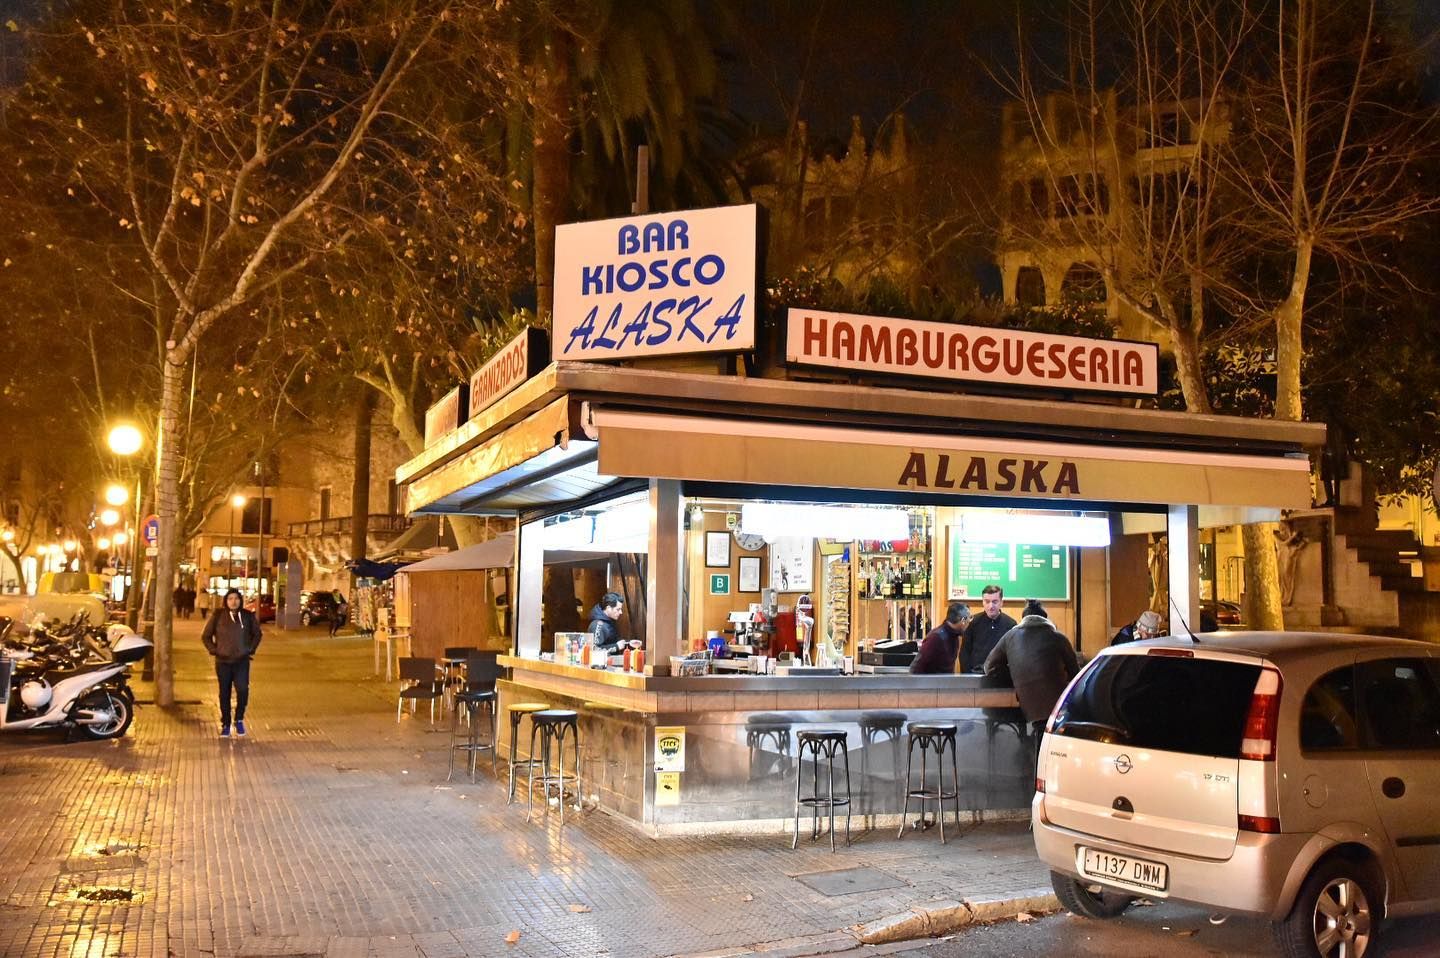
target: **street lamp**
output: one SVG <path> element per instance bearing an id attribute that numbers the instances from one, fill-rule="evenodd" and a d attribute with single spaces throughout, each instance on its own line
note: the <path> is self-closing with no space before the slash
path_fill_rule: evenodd
<path id="1" fill-rule="evenodd" d="M 101 511 L 98 518 L 101 524 L 108 527 L 116 525 L 120 520 L 120 514 L 116 509 L 110 508 Z"/>
<path id="2" fill-rule="evenodd" d="M 123 531 L 118 531 L 113 535 L 112 542 L 116 547 L 125 545 L 128 540 L 128 535 Z"/>
<path id="3" fill-rule="evenodd" d="M 107 504 L 118 507 L 126 504 L 129 499 L 129 491 L 126 487 L 116 483 L 112 483 L 105 488 L 104 493 L 104 498 Z"/>
<path id="4" fill-rule="evenodd" d="M 122 456 L 128 456 L 133 455 L 143 447 L 143 436 L 137 427 L 127 423 L 123 423 L 112 427 L 107 436 L 107 442 L 112 452 Z"/>
<path id="5" fill-rule="evenodd" d="M 101 537 L 96 541 L 97 548 L 102 551 L 108 551 L 111 546 L 111 540 L 106 537 Z"/>
<path id="6" fill-rule="evenodd" d="M 244 508 L 247 501 L 245 495 L 237 493 L 231 499 L 232 510 L 230 520 L 230 532 L 229 545 L 227 551 L 227 579 L 233 580 L 233 556 L 235 536 L 235 514 Z M 228 587 L 233 587 L 233 581 L 229 581 Z M 248 575 L 248 558 L 247 560 L 246 572 Z"/>
<path id="7" fill-rule="evenodd" d="M 14 530 L 7 528 L 3 530 L 0 530 L 0 541 L 7 543 L 13 542 L 15 535 Z"/>

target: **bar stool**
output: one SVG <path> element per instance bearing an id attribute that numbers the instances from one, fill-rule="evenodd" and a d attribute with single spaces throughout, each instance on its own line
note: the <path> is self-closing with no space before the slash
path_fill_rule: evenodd
<path id="1" fill-rule="evenodd" d="M 859 721 L 862 743 L 861 757 L 862 763 L 862 793 L 867 814 L 873 814 L 874 796 L 878 792 L 870 786 L 870 750 L 880 739 L 888 740 L 891 747 L 891 770 L 893 779 L 898 780 L 900 773 L 900 757 L 901 741 L 907 716 L 904 712 L 888 710 L 867 710 L 860 714 Z"/>
<path id="2" fill-rule="evenodd" d="M 475 781 L 476 765 L 476 752 L 489 749 L 492 755 L 492 775 L 495 771 L 497 730 L 496 707 L 498 696 L 495 686 L 501 674 L 501 670 L 494 655 L 473 651 L 467 656 L 464 687 L 454 691 L 454 710 L 451 717 L 450 764 L 447 782 L 453 777 L 454 754 L 457 750 L 467 752 L 471 781 Z M 483 707 L 488 721 L 488 743 L 480 742 L 476 712 Z M 456 743 L 461 707 L 465 709 L 468 732 L 465 743 Z"/>
<path id="3" fill-rule="evenodd" d="M 471 655 L 480 651 L 475 647 L 445 647 L 440 661 L 445 677 L 446 707 L 459 704 L 454 702 L 454 692 L 465 684 L 465 667 Z"/>
<path id="4" fill-rule="evenodd" d="M 575 753 L 575 772 L 572 780 L 578 809 L 580 805 L 580 759 L 577 712 L 569 709 L 546 709 L 531 714 L 532 727 L 530 753 L 535 754 L 537 733 L 539 737 L 542 797 L 548 802 L 550 786 L 556 787 L 560 813 L 560 825 L 564 824 L 564 800 L 565 794 L 564 747 L 567 734 L 573 738 L 572 747 Z M 534 763 L 532 759 L 529 770 L 526 822 L 530 821 L 534 795 Z M 554 775 L 549 771 L 552 751 L 556 758 Z"/>
<path id="5" fill-rule="evenodd" d="M 523 765 L 531 769 L 538 761 L 532 751 L 527 759 L 522 761 L 518 759 L 518 734 L 521 722 L 525 716 L 550 709 L 549 703 L 535 702 L 510 703 L 507 707 L 511 741 L 508 770 L 507 805 L 513 803 L 516 783 L 515 772 L 517 766 Z"/>
<path id="6" fill-rule="evenodd" d="M 937 818 L 942 844 L 946 843 L 944 828 L 944 814 L 943 801 L 953 799 L 957 830 L 960 826 L 958 778 L 958 761 L 956 744 L 957 728 L 955 723 L 923 723 L 913 722 L 908 726 L 909 734 L 901 825 L 897 837 L 903 837 L 911 798 L 920 799 L 920 821 L 916 827 L 923 827 L 926 801 L 934 801 L 937 806 Z M 914 748 L 919 745 L 922 759 L 919 788 L 910 788 Z M 951 756 L 952 776 L 952 789 L 947 792 L 943 786 L 943 761 L 947 748 Z M 928 751 L 935 749 L 937 760 L 936 784 L 933 788 L 928 785 Z"/>
<path id="7" fill-rule="evenodd" d="M 800 809 L 802 805 L 811 807 L 813 812 L 812 841 L 818 838 L 820 808 L 828 808 L 831 851 L 835 852 L 835 807 L 845 807 L 846 845 L 850 846 L 850 815 L 851 791 L 848 758 L 848 733 L 843 729 L 802 729 L 797 735 L 798 742 L 795 805 L 795 820 L 792 850 L 798 847 Z M 834 762 L 837 752 L 843 756 L 845 768 L 845 794 L 842 799 L 835 796 L 834 779 Z M 807 750 L 812 758 L 812 793 L 807 796 L 801 796 L 801 781 L 803 777 L 803 766 Z M 827 795 L 822 797 L 819 793 L 819 766 L 822 755 L 827 763 L 829 783 Z"/>

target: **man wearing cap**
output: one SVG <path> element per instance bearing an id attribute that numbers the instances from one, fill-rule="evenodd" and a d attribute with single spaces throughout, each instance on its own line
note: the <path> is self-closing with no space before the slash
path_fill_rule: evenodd
<path id="1" fill-rule="evenodd" d="M 1120 645 L 1135 641 L 1139 641 L 1156 637 L 1159 633 L 1160 625 L 1160 617 L 1154 610 L 1144 610 L 1135 621 L 1121 628 L 1112 639 L 1111 645 Z"/>

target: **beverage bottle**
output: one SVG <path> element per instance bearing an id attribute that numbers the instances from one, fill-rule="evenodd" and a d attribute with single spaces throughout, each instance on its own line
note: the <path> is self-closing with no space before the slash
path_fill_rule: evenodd
<path id="1" fill-rule="evenodd" d="M 631 650 L 628 646 L 624 649 L 623 656 L 622 671 L 629 672 L 631 668 Z"/>
<path id="2" fill-rule="evenodd" d="M 643 649 L 634 649 L 632 657 L 632 662 L 635 672 L 639 673 L 643 673 L 644 669 L 644 663 L 645 657 Z"/>

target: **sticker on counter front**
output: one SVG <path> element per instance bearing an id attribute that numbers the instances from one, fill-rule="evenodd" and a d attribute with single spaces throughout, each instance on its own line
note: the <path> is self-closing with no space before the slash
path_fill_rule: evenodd
<path id="1" fill-rule="evenodd" d="M 677 773 L 685 770 L 685 727 L 657 727 L 655 731 L 655 769 L 657 773 Z"/>
<path id="2" fill-rule="evenodd" d="M 676 806 L 680 804 L 680 782 L 681 776 L 679 772 L 658 772 L 656 781 L 655 806 Z"/>

